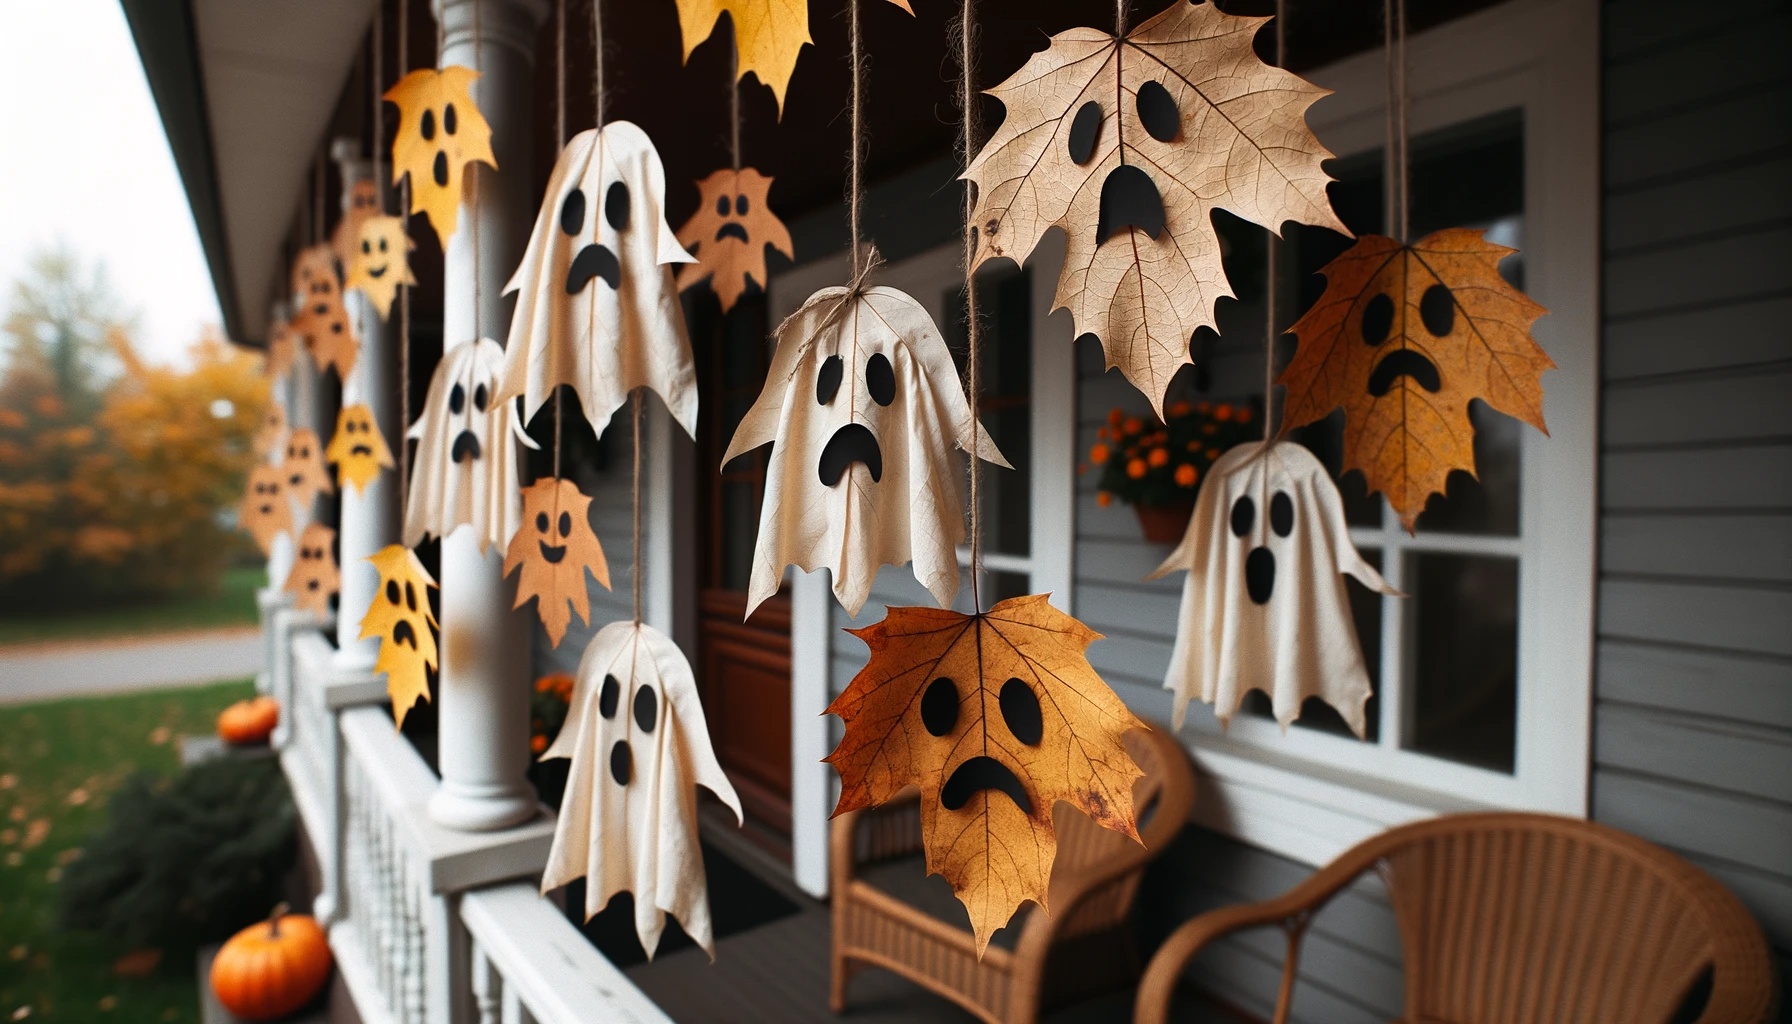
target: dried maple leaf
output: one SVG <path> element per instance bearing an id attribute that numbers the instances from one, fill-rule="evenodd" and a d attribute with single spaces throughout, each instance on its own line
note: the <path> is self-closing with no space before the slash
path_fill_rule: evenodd
<path id="1" fill-rule="evenodd" d="M 266 407 L 252 443 L 255 456 L 263 457 L 283 449 L 287 439 L 288 425 L 284 408 L 276 402 L 270 401 Z"/>
<path id="2" fill-rule="evenodd" d="M 454 65 L 439 70 L 423 68 L 409 72 L 383 96 L 398 106 L 400 118 L 392 149 L 392 182 L 395 186 L 407 173 L 411 181 L 411 213 L 425 212 L 444 249 L 457 228 L 464 165 L 477 159 L 496 169 L 497 165 L 490 146 L 491 130 L 469 94 L 469 86 L 481 73 L 462 66 Z"/>
<path id="3" fill-rule="evenodd" d="M 403 218 L 375 214 L 362 219 L 351 259 L 347 263 L 349 270 L 345 287 L 359 289 L 373 305 L 382 321 L 387 320 L 399 286 L 417 284 L 408 264 L 408 252 L 416 247 L 407 234 Z"/>
<path id="4" fill-rule="evenodd" d="M 698 263 L 679 265 L 676 278 L 682 290 L 709 279 L 724 312 L 731 309 L 749 282 L 763 288 L 767 280 L 765 246 L 771 246 L 794 260 L 793 244 L 786 226 L 770 209 L 766 197 L 773 179 L 749 167 L 736 170 L 723 168 L 698 182 L 701 197 L 697 210 L 677 232 L 678 241 L 695 255 Z"/>
<path id="5" fill-rule="evenodd" d="M 298 335 L 287 321 L 279 321 L 274 324 L 267 342 L 265 368 L 268 375 L 277 380 L 288 376 L 291 371 L 298 343 Z"/>
<path id="6" fill-rule="evenodd" d="M 336 428 L 325 454 L 327 461 L 336 465 L 344 485 L 352 485 L 358 493 L 364 494 L 368 484 L 379 476 L 381 470 L 395 467 L 392 455 L 370 407 L 364 404 L 344 405 L 339 411 Z"/>
<path id="7" fill-rule="evenodd" d="M 295 595 L 294 607 L 321 615 L 327 613 L 329 600 L 340 589 L 340 575 L 334 551 L 336 531 L 320 523 L 312 523 L 305 528 L 298 541 L 295 561 L 284 585 L 284 590 Z"/>
<path id="8" fill-rule="evenodd" d="M 1083 652 L 1100 635 L 1036 595 L 1005 600 L 976 616 L 922 607 L 890 608 L 884 621 L 851 632 L 870 646 L 870 661 L 827 710 L 846 723 L 841 744 L 826 758 L 841 774 L 841 794 L 834 814 L 886 802 L 907 785 L 918 785 L 927 868 L 945 877 L 968 911 L 979 954 L 1025 899 L 1044 906 L 1056 847 L 1053 806 L 1064 800 L 1106 828 L 1137 839 L 1131 788 L 1141 774 L 1121 738 L 1142 724 L 1091 668 Z"/>
<path id="9" fill-rule="evenodd" d="M 263 555 L 270 554 L 274 538 L 279 534 L 292 532 L 292 511 L 286 495 L 285 474 L 281 468 L 270 465 L 257 465 L 250 469 L 247 479 L 244 497 L 239 507 L 238 526 L 252 535 Z"/>
<path id="10" fill-rule="evenodd" d="M 288 437 L 285 458 L 281 468 L 288 491 L 302 512 L 308 517 L 315 497 L 320 492 L 327 494 L 334 493 L 335 487 L 331 477 L 324 464 L 322 445 L 314 431 L 304 428 L 298 428 L 291 431 Z"/>
<path id="11" fill-rule="evenodd" d="M 381 646 L 373 671 L 385 674 L 396 724 L 400 727 L 409 709 L 420 699 L 429 698 L 427 670 L 438 668 L 437 644 L 432 628 L 437 625 L 430 607 L 427 589 L 438 586 L 411 549 L 396 544 L 387 546 L 366 559 L 378 569 L 381 584 L 361 622 L 360 639 L 378 638 Z"/>
<path id="12" fill-rule="evenodd" d="M 589 508 L 592 499 L 582 494 L 571 480 L 543 477 L 522 491 L 524 525 L 517 529 L 508 546 L 503 571 L 506 577 L 520 566 L 515 607 L 520 607 L 532 597 L 537 600 L 537 612 L 554 647 L 559 646 L 570 621 L 571 610 L 576 610 L 582 622 L 589 623 L 589 600 L 584 577 L 587 569 L 606 590 L 611 587 L 606 560 L 600 543 L 589 523 Z"/>
<path id="13" fill-rule="evenodd" d="M 683 57 L 687 62 L 694 48 L 711 35 L 722 13 L 727 12 L 731 17 L 737 54 L 737 79 L 752 73 L 773 92 L 781 115 L 785 93 L 802 46 L 813 42 L 808 30 L 807 0 L 676 0 L 683 44 Z"/>
<path id="14" fill-rule="evenodd" d="M 1006 105 L 1006 118 L 963 175 L 977 185 L 978 263 L 1003 255 L 1023 263 L 1050 226 L 1063 227 L 1068 247 L 1053 306 L 1071 310 L 1077 332 L 1099 336 L 1110 368 L 1115 366 L 1150 399 L 1161 418 L 1164 393 L 1179 366 L 1190 363 L 1189 345 L 1196 328 L 1214 325 L 1214 301 L 1231 295 L 1211 214 L 1219 208 L 1278 232 L 1287 219 L 1347 232 L 1329 205 L 1322 162 L 1331 155 L 1305 125 L 1306 108 L 1328 92 L 1256 58 L 1251 39 L 1267 18 L 1237 17 L 1180 0 L 1121 39 L 1088 27 L 1059 33 L 1014 76 L 988 92 Z"/>
<path id="15" fill-rule="evenodd" d="M 359 343 L 342 301 L 341 287 L 332 250 L 329 245 L 316 245 L 303 250 L 295 262 L 292 279 L 299 311 L 292 319 L 291 326 L 302 338 L 319 373 L 334 366 L 340 382 L 346 382 L 357 360 Z"/>
<path id="16" fill-rule="evenodd" d="M 1450 470 L 1475 471 L 1469 401 L 1476 398 L 1545 432 L 1541 374 L 1555 365 L 1530 335 L 1530 325 L 1547 311 L 1498 276 L 1499 260 L 1516 250 L 1485 241 L 1478 230 L 1456 228 L 1439 231 L 1408 247 L 1381 236 L 1366 236 L 1322 269 L 1328 284 L 1319 301 L 1290 329 L 1300 339 L 1297 352 L 1278 380 L 1287 388 L 1283 432 L 1323 418 L 1340 406 L 1345 409 L 1344 468 L 1363 470 L 1369 490 L 1383 492 L 1409 533 L 1431 494 L 1443 493 Z"/>
<path id="17" fill-rule="evenodd" d="M 363 178 L 354 182 L 349 191 L 347 207 L 332 234 L 331 245 L 339 262 L 345 267 L 350 265 L 359 244 L 361 228 L 367 218 L 381 214 L 377 183 L 371 178 Z"/>

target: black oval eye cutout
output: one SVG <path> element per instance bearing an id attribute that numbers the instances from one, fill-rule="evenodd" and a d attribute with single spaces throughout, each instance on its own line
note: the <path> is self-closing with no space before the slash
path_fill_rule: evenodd
<path id="1" fill-rule="evenodd" d="M 1103 117 L 1103 112 L 1099 101 L 1091 100 L 1084 103 L 1079 109 L 1073 120 L 1068 139 L 1068 152 L 1074 163 L 1080 166 L 1089 163 L 1099 140 Z"/>
<path id="2" fill-rule="evenodd" d="M 459 414 L 463 411 L 465 404 L 465 393 L 461 384 L 455 383 L 451 390 L 449 398 L 449 406 L 452 414 Z"/>
<path id="3" fill-rule="evenodd" d="M 612 777 L 617 784 L 625 787 L 629 784 L 632 773 L 632 760 L 629 745 L 626 740 L 620 740 L 613 746 L 610 757 L 610 768 Z"/>
<path id="4" fill-rule="evenodd" d="M 1170 142 L 1180 134 L 1180 114 L 1174 99 L 1169 92 L 1159 81 L 1148 81 L 1137 91 L 1136 106 L 1141 123 L 1152 137 L 1161 142 Z"/>
<path id="5" fill-rule="evenodd" d="M 439 150 L 436 154 L 432 166 L 432 176 L 438 187 L 446 187 L 449 180 L 448 164 L 445 152 Z"/>
<path id="6" fill-rule="evenodd" d="M 387 580 L 385 587 L 385 595 L 388 602 L 394 606 L 400 605 L 401 595 L 398 584 L 395 580 Z"/>
<path id="7" fill-rule="evenodd" d="M 1361 320 L 1361 327 L 1364 342 L 1372 347 L 1379 346 L 1387 337 L 1392 327 L 1394 316 L 1394 305 L 1391 297 L 1383 292 L 1374 296 L 1365 306 Z"/>
<path id="8" fill-rule="evenodd" d="M 644 686 L 636 692 L 633 704 L 633 713 L 636 724 L 644 733 L 652 733 L 657 723 L 657 713 L 658 707 L 655 693 L 651 688 Z"/>
<path id="9" fill-rule="evenodd" d="M 1256 512 L 1254 502 L 1249 496 L 1242 496 L 1235 501 L 1230 514 L 1230 527 L 1235 536 L 1243 537 L 1250 533 L 1253 526 Z"/>
<path id="10" fill-rule="evenodd" d="M 1421 299 L 1420 306 L 1421 320 L 1427 331 L 1435 337 L 1447 337 L 1451 332 L 1454 320 L 1455 304 L 1450 290 L 1442 284 L 1434 284 L 1426 290 Z"/>
<path id="11" fill-rule="evenodd" d="M 550 523 L 548 515 L 544 512 L 538 512 L 536 519 L 536 525 L 539 532 L 545 534 L 549 531 Z"/>
<path id="12" fill-rule="evenodd" d="M 999 694 L 999 706 L 1004 720 L 1011 734 L 1022 743 L 1028 746 L 1039 746 L 1043 736 L 1043 723 L 1041 710 L 1037 697 L 1026 683 L 1018 678 L 1010 678 L 1004 684 Z"/>
<path id="13" fill-rule="evenodd" d="M 610 184 L 605 197 L 605 217 L 612 228 L 620 232 L 628 228 L 630 215 L 630 197 L 628 187 L 621 180 Z"/>
<path id="14" fill-rule="evenodd" d="M 477 410 L 482 412 L 486 410 L 489 397 L 487 387 L 482 383 L 476 386 L 474 393 L 474 405 Z"/>
<path id="15" fill-rule="evenodd" d="M 453 103 L 445 105 L 443 117 L 443 125 L 445 132 L 449 135 L 454 135 L 457 131 L 458 120 L 456 110 Z"/>
<path id="16" fill-rule="evenodd" d="M 949 734 L 956 725 L 959 709 L 959 696 L 952 680 L 945 677 L 938 677 L 929 685 L 922 698 L 920 710 L 923 724 L 929 733 L 936 737 L 943 737 Z"/>
<path id="17" fill-rule="evenodd" d="M 404 592 L 407 606 L 411 612 L 415 612 L 418 608 L 417 598 L 413 584 L 407 581 L 404 585 Z"/>
<path id="18" fill-rule="evenodd" d="M 620 685 L 617 679 L 611 674 L 605 674 L 599 697 L 599 707 L 600 715 L 606 719 L 612 719 L 615 715 L 620 698 Z"/>
<path id="19" fill-rule="evenodd" d="M 894 401 L 896 386 L 894 372 L 887 358 L 881 353 L 874 353 L 867 362 L 866 371 L 866 381 L 868 390 L 874 401 L 881 406 L 888 406 Z"/>
<path id="20" fill-rule="evenodd" d="M 432 141 L 436 132 L 436 121 L 433 109 L 425 109 L 421 115 L 420 126 L 421 137 L 426 141 Z"/>
<path id="21" fill-rule="evenodd" d="M 724 196 L 719 196 L 716 201 L 716 208 L 718 216 L 727 217 L 729 214 L 730 206 L 728 197 Z"/>
<path id="22" fill-rule="evenodd" d="M 836 395 L 843 376 L 843 360 L 838 354 L 827 358 L 818 372 L 816 387 L 816 399 L 818 404 L 824 406 L 830 404 Z"/>
<path id="23" fill-rule="evenodd" d="M 371 254 L 371 248 L 369 244 L 365 239 L 361 243 L 361 247 L 363 254 Z"/>
<path id="24" fill-rule="evenodd" d="M 389 252 L 388 240 L 382 237 L 379 241 L 379 248 L 382 253 Z"/>
<path id="25" fill-rule="evenodd" d="M 1270 522 L 1272 529 L 1277 536 L 1286 538 L 1292 533 L 1294 524 L 1294 505 L 1287 492 L 1277 491 L 1272 498 L 1270 508 Z"/>
<path id="26" fill-rule="evenodd" d="M 569 512 L 561 511 L 558 521 L 558 527 L 561 537 L 569 536 L 572 528 L 572 521 Z"/>
<path id="27" fill-rule="evenodd" d="M 738 194 L 735 199 L 735 212 L 737 216 L 746 216 L 749 210 L 749 202 L 747 197 L 743 194 Z"/>
<path id="28" fill-rule="evenodd" d="M 582 190 L 574 189 L 566 195 L 563 201 L 560 217 L 560 225 L 564 233 L 570 236 L 576 235 L 582 230 L 586 209 L 586 198 Z"/>

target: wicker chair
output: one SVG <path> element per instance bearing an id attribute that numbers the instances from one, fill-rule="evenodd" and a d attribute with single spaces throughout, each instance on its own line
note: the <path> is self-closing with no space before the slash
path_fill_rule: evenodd
<path id="1" fill-rule="evenodd" d="M 1140 968 L 1131 935 L 1130 911 L 1145 864 L 1173 840 L 1185 823 L 1194 797 L 1194 778 L 1186 753 L 1170 735 L 1154 729 L 1129 732 L 1126 743 L 1144 775 L 1135 783 L 1134 800 L 1140 814 L 1142 846 L 1065 807 L 1054 818 L 1059 842 L 1049 892 L 1051 915 L 1028 905 L 992 942 L 979 962 L 966 916 L 939 878 L 924 878 L 917 794 L 912 791 L 883 806 L 843 814 L 832 822 L 832 969 L 830 1005 L 837 1014 L 845 1009 L 847 985 L 852 973 L 865 964 L 886 968 L 956 1002 L 991 1024 L 1026 1024 L 1035 1020 L 1041 1006 L 1131 985 Z M 862 874 L 881 863 L 911 883 L 933 883 L 945 892 L 944 908 L 935 899 L 930 912 L 904 901 Z M 957 924 L 943 919 L 956 912 Z M 1061 966 L 1048 974 L 1048 962 Z"/>
<path id="2" fill-rule="evenodd" d="M 1298 965 L 1300 939 L 1316 911 L 1363 872 L 1376 868 L 1385 881 L 1403 941 L 1406 1020 L 1410 1024 L 1530 1024 L 1660 1024 L 1671 1019 L 1701 976 L 1710 971 L 1710 995 L 1699 1021 L 1705 1024 L 1751 1024 L 1769 1019 L 1777 998 L 1768 948 L 1756 922 L 1733 895 L 1697 867 L 1641 839 L 1595 823 L 1540 814 L 1494 813 L 1449 816 L 1395 828 L 1358 845 L 1279 898 L 1205 913 L 1180 927 L 1151 959 L 1135 1007 L 1135 1024 L 1163 1024 L 1185 965 L 1208 944 L 1235 930 L 1273 924 L 1285 930 L 1287 950 L 1274 1021 L 1286 1022 Z"/>

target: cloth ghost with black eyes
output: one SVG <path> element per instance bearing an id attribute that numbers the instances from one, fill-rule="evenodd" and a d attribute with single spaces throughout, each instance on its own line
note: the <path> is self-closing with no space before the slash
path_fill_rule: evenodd
<path id="1" fill-rule="evenodd" d="M 542 884 L 544 894 L 579 877 L 586 878 L 585 917 L 597 914 L 618 891 L 633 891 L 637 936 L 650 959 L 654 955 L 669 913 L 713 960 L 714 946 L 704 867 L 698 836 L 696 786 L 705 786 L 741 819 L 740 801 L 712 749 L 692 670 L 680 649 L 663 633 L 648 625 L 619 620 L 604 627 L 592 638 L 582 658 L 565 725 L 542 758 L 571 758 L 571 767 Z"/>
<path id="2" fill-rule="evenodd" d="M 1365 704 L 1372 693 L 1348 600 L 1344 573 L 1380 593 L 1397 594 L 1351 544 L 1341 498 L 1323 465 L 1303 446 L 1290 442 L 1237 445 L 1212 465 L 1182 542 L 1150 577 L 1157 578 L 1177 570 L 1188 570 L 1165 688 L 1174 691 L 1173 726 L 1182 728 L 1188 702 L 1196 697 L 1211 704 L 1222 723 L 1229 722 L 1248 690 L 1260 689 L 1271 698 L 1275 717 L 1284 729 L 1300 715 L 1304 699 L 1316 695 L 1337 710 L 1359 738 L 1365 735 Z"/>
<path id="3" fill-rule="evenodd" d="M 517 293 L 499 398 L 525 395 L 524 421 L 530 420 L 559 384 L 569 384 L 578 394 L 585 414 L 599 436 L 635 387 L 650 387 L 660 395 L 675 418 L 693 438 L 698 404 L 693 361 L 671 265 L 692 262 L 664 218 L 664 169 L 648 135 L 631 122 L 618 121 L 579 133 L 567 145 L 556 164 L 521 264 L 504 291 Z"/>
<path id="4" fill-rule="evenodd" d="M 421 415 L 406 435 L 419 440 L 405 511 L 404 543 L 414 547 L 430 534 L 442 539 L 462 524 L 472 525 L 481 553 L 494 543 L 504 548 L 520 524 L 521 508 L 516 440 L 534 449 L 537 445 L 525 435 L 512 404 L 494 398 L 504 352 L 494 340 L 480 339 L 453 346 L 437 365 Z"/>
<path id="5" fill-rule="evenodd" d="M 971 450 L 973 419 L 949 350 L 927 311 L 906 293 L 879 285 L 852 297 L 843 286 L 821 290 L 783 324 L 765 388 L 738 426 L 722 464 L 774 439 L 747 600 L 747 615 L 778 589 L 787 564 L 809 571 L 825 566 L 832 570 L 834 594 L 850 615 L 858 615 L 880 565 L 913 562 L 913 574 L 943 607 L 950 607 L 960 585 L 956 545 L 965 538 L 964 512 L 952 448 Z M 980 458 L 1011 469 L 984 428 L 974 442 Z"/>

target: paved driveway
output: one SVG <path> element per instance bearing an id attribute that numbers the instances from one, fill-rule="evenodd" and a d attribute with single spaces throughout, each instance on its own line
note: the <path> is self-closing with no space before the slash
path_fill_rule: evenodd
<path id="1" fill-rule="evenodd" d="M 167 635 L 0 647 L 0 704 L 14 704 L 70 696 L 109 693 L 246 678 L 262 670 L 263 642 L 259 628 L 246 627 L 228 630 L 179 633 Z"/>

